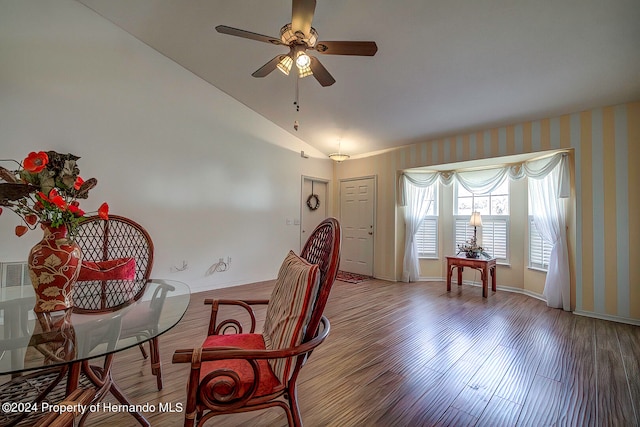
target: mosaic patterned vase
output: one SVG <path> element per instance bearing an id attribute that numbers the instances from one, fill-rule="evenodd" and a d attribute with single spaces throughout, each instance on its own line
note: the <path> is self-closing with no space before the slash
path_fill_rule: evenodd
<path id="1" fill-rule="evenodd" d="M 80 271 L 82 255 L 79 246 L 67 237 L 67 226 L 53 227 L 43 222 L 44 238 L 31 249 L 28 259 L 28 265 L 30 277 L 36 296 L 35 312 L 48 312 L 65 310 L 73 306 L 73 287 Z"/>

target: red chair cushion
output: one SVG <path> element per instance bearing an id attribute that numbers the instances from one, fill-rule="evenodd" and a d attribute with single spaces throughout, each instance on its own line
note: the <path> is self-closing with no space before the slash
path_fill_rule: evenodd
<path id="1" fill-rule="evenodd" d="M 272 292 L 267 310 L 263 332 L 264 341 L 267 349 L 276 350 L 294 347 L 300 344 L 312 314 L 318 292 L 320 275 L 318 265 L 310 263 L 296 255 L 293 251 L 289 251 L 279 271 L 275 286 Z M 293 367 L 293 357 L 268 360 L 275 374 L 283 383 L 288 381 L 291 375 Z"/>
<path id="2" fill-rule="evenodd" d="M 136 264 L 134 258 L 128 257 L 96 262 L 90 261 L 82 261 L 82 265 L 77 281 L 92 281 L 115 280 L 133 280 L 135 277 L 135 272 Z"/>
<path id="3" fill-rule="evenodd" d="M 241 384 L 238 396 L 242 396 L 252 385 L 254 381 L 254 375 L 252 367 L 247 361 L 240 359 L 229 359 L 219 361 L 203 362 L 201 366 L 200 382 L 209 373 L 219 369 L 229 369 L 234 371 L 239 375 Z M 249 350 L 264 350 L 265 346 L 263 338 L 261 334 L 233 334 L 229 335 L 216 335 L 208 336 L 202 346 L 203 348 L 220 347 L 236 347 Z M 258 386 L 254 396 L 255 397 L 267 395 L 273 393 L 277 388 L 281 388 L 281 383 L 273 373 L 269 364 L 266 359 L 258 360 L 259 373 Z M 232 390 L 218 382 L 213 390 L 209 393 L 216 392 L 226 396 Z M 212 387 L 210 384 L 205 387 Z"/>

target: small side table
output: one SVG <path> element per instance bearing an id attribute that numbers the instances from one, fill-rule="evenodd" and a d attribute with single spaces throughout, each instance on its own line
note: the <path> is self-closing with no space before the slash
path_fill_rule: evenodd
<path id="1" fill-rule="evenodd" d="M 462 286 L 462 274 L 464 267 L 467 267 L 481 271 L 482 283 L 482 289 L 483 297 L 487 299 L 488 293 L 488 285 L 489 275 L 491 275 L 492 281 L 492 292 L 496 291 L 496 258 L 485 258 L 481 256 L 478 258 L 468 258 L 463 255 L 461 256 L 447 256 L 447 292 L 451 291 L 452 274 L 454 268 L 458 268 L 458 286 Z"/>

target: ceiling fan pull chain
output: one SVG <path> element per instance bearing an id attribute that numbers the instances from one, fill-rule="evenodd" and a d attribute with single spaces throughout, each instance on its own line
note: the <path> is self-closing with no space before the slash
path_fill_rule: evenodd
<path id="1" fill-rule="evenodd" d="M 294 104 L 296 107 L 296 111 L 299 112 L 299 80 L 301 79 L 297 78 L 295 80 L 295 99 Z"/>
<path id="2" fill-rule="evenodd" d="M 299 112 L 299 78 L 295 77 L 295 97 L 294 104 L 296 107 L 296 112 Z M 294 130 L 297 131 L 299 127 L 299 124 L 298 120 L 294 120 Z"/>

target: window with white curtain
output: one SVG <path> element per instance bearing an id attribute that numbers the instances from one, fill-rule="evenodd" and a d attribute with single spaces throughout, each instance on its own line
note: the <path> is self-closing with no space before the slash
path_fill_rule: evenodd
<path id="1" fill-rule="evenodd" d="M 534 219 L 532 215 L 529 215 L 529 267 L 546 271 L 548 270 L 550 255 L 551 255 L 552 245 L 545 241 L 541 236 L 536 227 Z"/>
<path id="2" fill-rule="evenodd" d="M 438 188 L 438 184 L 434 184 L 434 190 L 432 194 L 432 198 L 426 201 L 430 202 L 429 208 L 415 236 L 415 240 L 418 250 L 418 256 L 421 258 L 438 258 Z"/>
<path id="3" fill-rule="evenodd" d="M 473 236 L 473 227 L 469 225 L 469 220 L 473 211 L 480 212 L 483 226 L 478 228 L 477 234 L 479 242 L 486 252 L 495 257 L 499 262 L 508 263 L 509 229 L 509 180 L 505 180 L 503 184 L 492 192 L 483 194 L 473 194 L 458 183 L 455 184 L 454 211 L 454 223 L 455 249 L 458 244 L 462 244 Z"/>

